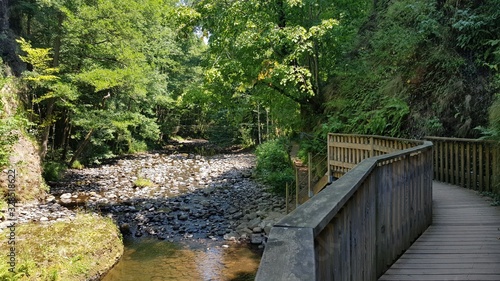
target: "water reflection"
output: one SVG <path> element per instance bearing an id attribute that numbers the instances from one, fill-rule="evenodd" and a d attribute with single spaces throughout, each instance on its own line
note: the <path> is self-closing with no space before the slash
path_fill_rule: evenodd
<path id="1" fill-rule="evenodd" d="M 125 241 L 125 253 L 119 262 L 101 281 L 135 281 L 139 280 L 150 281 L 177 280 L 253 280 L 254 275 L 257 270 L 260 258 L 260 253 L 241 245 L 232 245 L 228 248 L 220 248 L 220 244 L 200 245 L 194 248 L 168 242 L 151 239 L 130 239 Z"/>

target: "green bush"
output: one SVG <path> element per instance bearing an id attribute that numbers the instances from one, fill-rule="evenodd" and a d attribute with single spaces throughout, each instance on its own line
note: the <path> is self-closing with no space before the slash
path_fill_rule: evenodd
<path id="1" fill-rule="evenodd" d="M 269 185 L 274 192 L 281 194 L 285 194 L 286 183 L 291 183 L 294 178 L 294 174 L 291 162 L 288 153 L 288 141 L 285 139 L 277 139 L 268 141 L 258 146 L 255 152 L 257 158 L 256 173 L 257 178 Z"/>
<path id="2" fill-rule="evenodd" d="M 149 187 L 154 186 L 154 183 L 150 180 L 145 178 L 139 177 L 138 179 L 134 181 L 134 186 L 137 187 Z"/>
<path id="3" fill-rule="evenodd" d="M 82 164 L 77 160 L 75 160 L 71 166 L 72 169 L 76 169 L 80 170 L 84 168 L 84 165 Z"/>
<path id="4" fill-rule="evenodd" d="M 52 161 L 50 161 L 43 164 L 43 171 L 42 175 L 46 182 L 47 181 L 56 181 L 60 180 L 63 174 L 66 169 L 65 165 L 61 163 Z"/>

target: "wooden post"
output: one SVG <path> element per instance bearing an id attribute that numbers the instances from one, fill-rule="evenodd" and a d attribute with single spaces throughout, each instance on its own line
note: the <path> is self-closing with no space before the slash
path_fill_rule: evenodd
<path id="1" fill-rule="evenodd" d="M 313 196 L 312 187 L 312 154 L 310 151 L 308 154 L 308 196 L 309 198 Z"/>
<path id="2" fill-rule="evenodd" d="M 297 167 L 295 168 L 296 176 L 295 180 L 296 184 L 296 188 L 295 193 L 296 209 L 299 205 L 299 186 L 300 182 L 299 184 L 298 168 Z"/>
<path id="3" fill-rule="evenodd" d="M 333 181 L 332 177 L 330 164 L 331 156 L 330 138 L 331 137 L 329 133 L 327 136 L 327 159 L 326 161 L 327 167 L 328 183 L 330 183 Z"/>
<path id="4" fill-rule="evenodd" d="M 490 180 L 491 170 L 492 168 L 490 159 L 491 157 L 491 145 L 488 141 L 486 144 L 485 142 L 485 150 L 484 154 L 485 158 L 485 178 L 484 176 L 485 182 L 485 190 L 488 191 L 492 191 L 492 188 Z"/>
<path id="5" fill-rule="evenodd" d="M 484 143 L 478 143 L 478 150 L 479 148 L 478 155 L 478 160 L 477 158 L 478 164 L 478 173 L 479 179 L 478 177 L 479 189 L 481 191 L 485 191 L 484 183 L 483 179 L 483 160 L 484 162 L 483 153 L 483 149 Z"/>
<path id="6" fill-rule="evenodd" d="M 287 182 L 286 185 L 286 196 L 285 194 L 286 200 L 286 212 L 288 215 L 289 211 L 289 186 Z"/>

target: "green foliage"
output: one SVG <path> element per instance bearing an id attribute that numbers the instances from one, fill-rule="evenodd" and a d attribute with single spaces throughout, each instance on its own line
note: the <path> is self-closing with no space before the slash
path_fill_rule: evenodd
<path id="1" fill-rule="evenodd" d="M 322 125 L 325 131 L 379 134 L 419 138 L 429 134 L 462 137 L 477 137 L 479 133 L 473 128 L 487 122 L 487 109 L 498 86 L 497 64 L 498 38 L 498 1 L 488 1 L 479 6 L 470 1 L 456 3 L 449 1 L 439 2 L 428 0 L 411 1 L 407 0 L 399 0 L 380 5 L 362 29 L 352 50 L 345 59 L 345 64 L 337 68 L 337 78 L 331 82 L 336 84 L 330 99 L 325 103 L 329 120 Z"/>
<path id="2" fill-rule="evenodd" d="M 257 163 L 255 171 L 258 178 L 270 186 L 274 192 L 284 194 L 286 185 L 291 183 L 294 179 L 294 174 L 291 162 L 288 153 L 288 141 L 281 137 L 280 139 L 272 140 L 266 142 L 258 146 L 255 152 L 257 159 Z"/>
<path id="3" fill-rule="evenodd" d="M 500 144 L 500 97 L 499 99 L 498 95 L 496 99 L 490 108 L 489 111 L 489 126 L 487 129 L 483 129 L 483 134 L 489 138 L 498 141 Z"/>
<path id="4" fill-rule="evenodd" d="M 29 34 L 22 34 L 26 38 L 17 41 L 22 51 L 21 58 L 30 66 L 23 76 L 27 86 L 26 98 L 31 120 L 38 124 L 38 136 L 42 144 L 42 150 L 54 147 L 64 159 L 72 155 L 85 163 L 95 162 L 102 158 L 123 153 L 132 153 L 154 148 L 171 134 L 183 113 L 183 104 L 178 102 L 187 92 L 194 92 L 201 83 L 203 70 L 200 66 L 200 59 L 207 46 L 193 32 L 195 22 L 200 15 L 189 6 L 168 0 L 129 1 L 125 3 L 115 0 L 99 0 L 95 1 L 41 1 L 25 4 L 11 3 L 11 8 L 16 11 L 17 19 L 27 18 Z"/>
<path id="5" fill-rule="evenodd" d="M 327 123 L 323 124 L 322 130 L 325 136 L 328 132 L 334 133 L 338 132 L 364 134 L 391 136 L 400 136 L 402 125 L 409 112 L 409 106 L 402 100 L 395 98 L 388 98 L 383 100 L 379 103 L 372 100 L 354 101 L 350 104 L 345 103 L 337 104 L 336 107 L 338 113 L 331 115 Z"/>
<path id="6" fill-rule="evenodd" d="M 139 178 L 134 181 L 134 186 L 137 187 L 150 187 L 154 185 L 154 184 L 151 180 L 139 177 Z"/>
<path id="7" fill-rule="evenodd" d="M 58 181 L 62 178 L 63 174 L 66 170 L 66 166 L 62 163 L 52 161 L 48 161 L 44 163 L 43 164 L 43 170 L 42 175 L 46 182 L 47 181 Z"/>
<path id="8" fill-rule="evenodd" d="M 500 193 L 486 192 L 481 192 L 480 195 L 482 196 L 486 196 L 491 198 L 491 205 L 494 206 L 500 206 Z"/>
<path id="9" fill-rule="evenodd" d="M 70 168 L 72 169 L 76 169 L 80 170 L 84 168 L 84 165 L 82 164 L 77 160 L 74 162 L 73 163 Z"/>
<path id="10" fill-rule="evenodd" d="M 341 43 L 353 35 L 356 26 L 368 11 L 367 1 L 292 1 L 237 1 L 206 0 L 197 2 L 197 8 L 201 15 L 201 24 L 204 34 L 209 34 L 209 55 L 206 72 L 206 83 L 208 90 L 226 105 L 242 101 L 242 108 L 255 109 L 254 105 L 259 104 L 267 109 L 278 131 L 285 131 L 308 127 L 310 119 L 316 118 L 312 114 L 321 111 L 324 98 L 323 88 L 333 71 L 333 66 L 342 51 Z"/>
<path id="11" fill-rule="evenodd" d="M 24 133 L 30 124 L 20 111 L 13 112 L 9 112 L 16 108 L 17 101 L 14 93 L 8 91 L 8 87 L 2 94 L 0 101 L 0 168 L 5 167 L 9 165 L 9 158 L 12 151 L 12 147 L 18 140 L 20 134 Z M 3 77 L 3 75 L 0 75 L 0 89 L 3 89 L 5 84 L 9 83 L 9 79 Z"/>
<path id="12" fill-rule="evenodd" d="M 4 117 L 2 111 L 0 111 L 2 117 L 0 120 L 0 167 L 4 167 L 9 165 L 9 157 L 11 153 L 11 148 L 13 144 L 17 141 L 18 137 L 14 132 L 18 127 L 18 123 L 15 118 L 11 117 Z M 2 105 L 0 101 L 0 105 L 3 109 L 3 103 Z"/>
<path id="13" fill-rule="evenodd" d="M 27 54 L 25 56 L 21 55 L 20 58 L 25 62 L 31 65 L 33 69 L 32 71 L 26 72 L 23 74 L 28 78 L 25 78 L 38 84 L 43 85 L 44 83 L 54 81 L 60 79 L 55 74 L 59 73 L 59 68 L 54 68 L 50 66 L 52 60 L 51 55 L 51 48 L 33 48 L 32 45 L 23 38 L 16 40 L 16 41 L 20 46 L 21 50 Z"/>

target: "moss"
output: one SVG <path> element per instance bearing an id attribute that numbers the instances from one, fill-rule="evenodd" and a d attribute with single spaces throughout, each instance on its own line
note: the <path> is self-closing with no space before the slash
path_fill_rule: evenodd
<path id="1" fill-rule="evenodd" d="M 80 170 L 84 168 L 84 165 L 82 164 L 77 160 L 75 160 L 71 166 L 72 169 L 76 169 Z"/>
<path id="2" fill-rule="evenodd" d="M 121 236 L 115 224 L 109 219 L 90 214 L 80 214 L 71 222 L 61 222 L 46 224 L 29 223 L 15 228 L 15 248 L 16 260 L 15 273 L 9 272 L 8 255 L 0 254 L 0 280 L 82 280 L 97 279 L 114 265 L 123 252 L 123 245 Z M 2 253 L 9 253 L 6 236 L 2 235 L 0 248 Z"/>
<path id="3" fill-rule="evenodd" d="M 137 187 L 149 187 L 154 185 L 154 184 L 151 180 L 139 177 L 138 179 L 134 181 L 134 186 Z"/>

